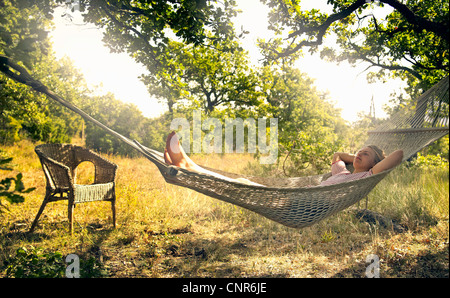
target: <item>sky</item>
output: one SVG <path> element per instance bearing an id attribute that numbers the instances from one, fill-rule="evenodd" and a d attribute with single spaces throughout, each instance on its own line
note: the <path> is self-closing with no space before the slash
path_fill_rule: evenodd
<path id="1" fill-rule="evenodd" d="M 91 24 L 83 25 L 82 19 L 78 11 L 70 14 L 74 17 L 71 21 L 61 16 L 65 9 L 59 9 L 54 13 L 55 29 L 51 33 L 55 53 L 58 59 L 64 56 L 71 58 L 74 64 L 84 75 L 87 82 L 90 87 L 96 86 L 99 93 L 111 92 L 121 101 L 135 104 L 146 117 L 156 117 L 167 110 L 165 105 L 160 103 L 149 95 L 145 86 L 138 78 L 145 71 L 144 67 L 136 63 L 125 53 L 119 54 L 110 52 L 108 48 L 103 45 L 101 31 Z M 361 64 L 356 67 L 352 67 L 346 63 L 337 64 L 321 60 L 318 54 L 313 55 L 307 53 L 297 61 L 295 66 L 315 80 L 315 85 L 319 91 L 328 91 L 330 100 L 336 108 L 341 109 L 341 115 L 345 120 L 352 122 L 357 120 L 359 112 L 369 113 L 372 96 L 377 117 L 385 117 L 382 106 L 388 103 L 391 93 L 400 92 L 404 83 L 398 80 L 393 80 L 388 83 L 368 84 L 364 70 L 368 64 Z M 243 26 L 245 30 L 250 32 L 242 42 L 244 48 L 248 51 L 253 62 L 257 63 L 261 56 L 256 46 L 257 38 L 263 38 L 267 40 L 273 35 L 267 28 L 267 14 L 269 9 L 257 0 L 237 0 L 238 6 L 242 11 L 235 21 L 236 28 Z M 327 0 L 302 0 L 302 9 L 330 9 L 326 4 Z M 325 44 L 333 41 L 324 39 Z"/>

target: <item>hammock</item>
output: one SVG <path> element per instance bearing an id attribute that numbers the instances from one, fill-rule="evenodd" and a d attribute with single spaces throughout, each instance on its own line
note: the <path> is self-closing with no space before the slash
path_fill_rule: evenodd
<path id="1" fill-rule="evenodd" d="M 230 178 L 230 179 L 220 178 L 213 175 L 194 172 L 166 164 L 162 153 L 144 146 L 123 136 L 94 119 L 75 106 L 58 96 L 41 83 L 30 76 L 25 69 L 15 64 L 5 57 L 1 56 L 0 61 L 1 70 L 7 75 L 15 80 L 28 85 L 37 91 L 41 92 L 80 115 L 85 119 L 92 122 L 137 150 L 157 166 L 165 180 L 169 183 L 192 189 L 208 196 L 246 208 L 283 225 L 295 228 L 303 228 L 314 224 L 354 204 L 364 198 L 392 169 L 358 180 L 327 186 L 320 186 L 321 181 L 325 180 L 332 174 L 317 175 L 305 177 L 287 178 L 270 178 L 254 177 L 229 173 L 201 166 L 204 168 Z M 401 148 L 404 152 L 403 160 L 407 160 L 422 149 L 448 133 L 449 115 L 448 111 L 449 95 L 449 80 L 447 76 L 426 92 L 420 96 L 416 103 L 396 113 L 390 120 L 371 132 L 365 144 L 375 144 L 381 148 L 388 154 Z M 246 178 L 263 186 L 245 184 L 231 179 Z M 11 72 L 10 67 L 16 70 Z"/>

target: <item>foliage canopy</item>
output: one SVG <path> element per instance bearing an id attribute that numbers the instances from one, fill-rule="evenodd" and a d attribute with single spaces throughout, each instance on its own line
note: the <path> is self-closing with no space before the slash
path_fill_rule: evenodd
<path id="1" fill-rule="evenodd" d="M 338 62 L 347 61 L 352 64 L 360 62 L 366 62 L 370 68 L 379 70 L 371 73 L 369 77 L 376 77 L 387 78 L 397 76 L 409 80 L 410 87 L 418 82 L 422 83 L 421 88 L 426 90 L 437 82 L 449 72 L 449 1 L 409 0 L 404 1 L 392 0 L 379 0 L 375 1 L 357 0 L 353 1 L 343 0 L 330 0 L 326 2 L 332 7 L 331 14 L 316 9 L 302 10 L 301 0 L 262 0 L 272 9 L 270 15 L 270 26 L 279 37 L 267 42 L 261 41 L 261 46 L 269 60 L 288 56 L 292 57 L 299 53 L 306 47 L 312 52 L 320 51 L 323 58 Z M 325 38 L 335 37 L 338 48 L 321 47 Z"/>

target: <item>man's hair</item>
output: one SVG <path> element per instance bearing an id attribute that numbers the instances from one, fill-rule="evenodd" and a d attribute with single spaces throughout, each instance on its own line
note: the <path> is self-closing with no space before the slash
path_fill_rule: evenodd
<path id="1" fill-rule="evenodd" d="M 375 145 L 370 145 L 366 147 L 368 147 L 372 149 L 375 153 L 375 161 L 376 165 L 378 163 L 385 158 L 385 154 L 384 151 Z"/>

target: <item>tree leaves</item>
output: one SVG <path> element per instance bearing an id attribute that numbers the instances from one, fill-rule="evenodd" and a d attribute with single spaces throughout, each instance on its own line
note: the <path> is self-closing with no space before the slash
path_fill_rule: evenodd
<path id="1" fill-rule="evenodd" d="M 216 1 L 195 0 L 173 1 L 155 0 L 157 1 L 85 1 L 86 12 L 84 16 L 85 20 L 105 28 L 104 42 L 115 52 L 127 52 L 151 71 L 160 66 L 159 59 L 163 59 L 170 39 L 184 42 L 188 44 L 201 45 L 211 38 L 215 40 L 231 40 L 235 38 L 233 26 L 230 20 L 236 15 L 234 0 Z M 208 34 L 213 34 L 212 38 Z"/>
<path id="2" fill-rule="evenodd" d="M 30 1 L 8 0 L 4 0 L 0 12 L 0 54 L 5 54 L 11 58 L 22 62 L 25 66 L 30 67 L 38 52 L 46 53 L 51 46 L 47 37 L 47 31 L 50 25 L 50 21 L 51 17 L 50 13 L 53 9 L 54 5 L 53 1 L 49 0 Z"/>
<path id="3" fill-rule="evenodd" d="M 7 207 L 2 203 L 1 198 L 4 197 L 11 204 L 15 204 L 24 202 L 23 194 L 26 194 L 31 192 L 36 189 L 34 187 L 26 189 L 22 180 L 23 176 L 22 173 L 18 173 L 15 177 L 9 177 L 5 178 L 0 181 L 0 214 L 2 211 L 2 209 L 7 209 Z M 0 170 L 12 171 L 12 168 L 8 167 L 7 165 L 12 162 L 13 158 L 9 157 L 0 157 Z"/>
<path id="4" fill-rule="evenodd" d="M 427 89 L 448 73 L 449 69 L 449 57 L 448 53 L 449 39 L 449 6 L 448 1 L 438 1 L 410 0 L 406 1 L 382 0 L 369 3 L 363 0 L 350 1 L 344 0 L 332 0 L 327 3 L 333 6 L 333 14 L 327 15 L 314 9 L 307 11 L 301 11 L 301 1 L 284 1 L 264 0 L 272 9 L 270 18 L 271 28 L 280 36 L 287 36 L 283 42 L 278 38 L 266 43 L 262 43 L 263 48 L 272 50 L 265 52 L 267 59 L 277 59 L 281 57 L 290 56 L 308 46 L 313 51 L 322 44 L 323 39 L 327 34 L 332 32 L 335 36 L 340 49 L 331 50 L 327 48 L 321 50 L 321 57 L 338 62 L 346 60 L 353 64 L 364 61 L 373 69 L 385 69 L 390 71 L 377 73 L 379 77 L 394 77 L 409 78 L 411 86 L 415 85 L 414 79 L 422 82 L 421 88 Z M 390 12 L 385 7 L 391 7 Z"/>
<path id="5" fill-rule="evenodd" d="M 198 102 L 203 110 L 211 113 L 216 107 L 229 105 L 240 106 L 257 106 L 259 94 L 256 87 L 260 84 L 256 72 L 250 68 L 247 53 L 239 49 L 239 43 L 230 41 L 224 42 L 210 42 L 204 45 L 195 46 L 173 41 L 169 43 L 160 67 L 142 76 L 144 82 L 149 88 L 149 92 L 162 100 L 166 100 L 171 111 L 178 106 L 179 108 L 185 105 L 192 107 L 192 103 Z"/>

